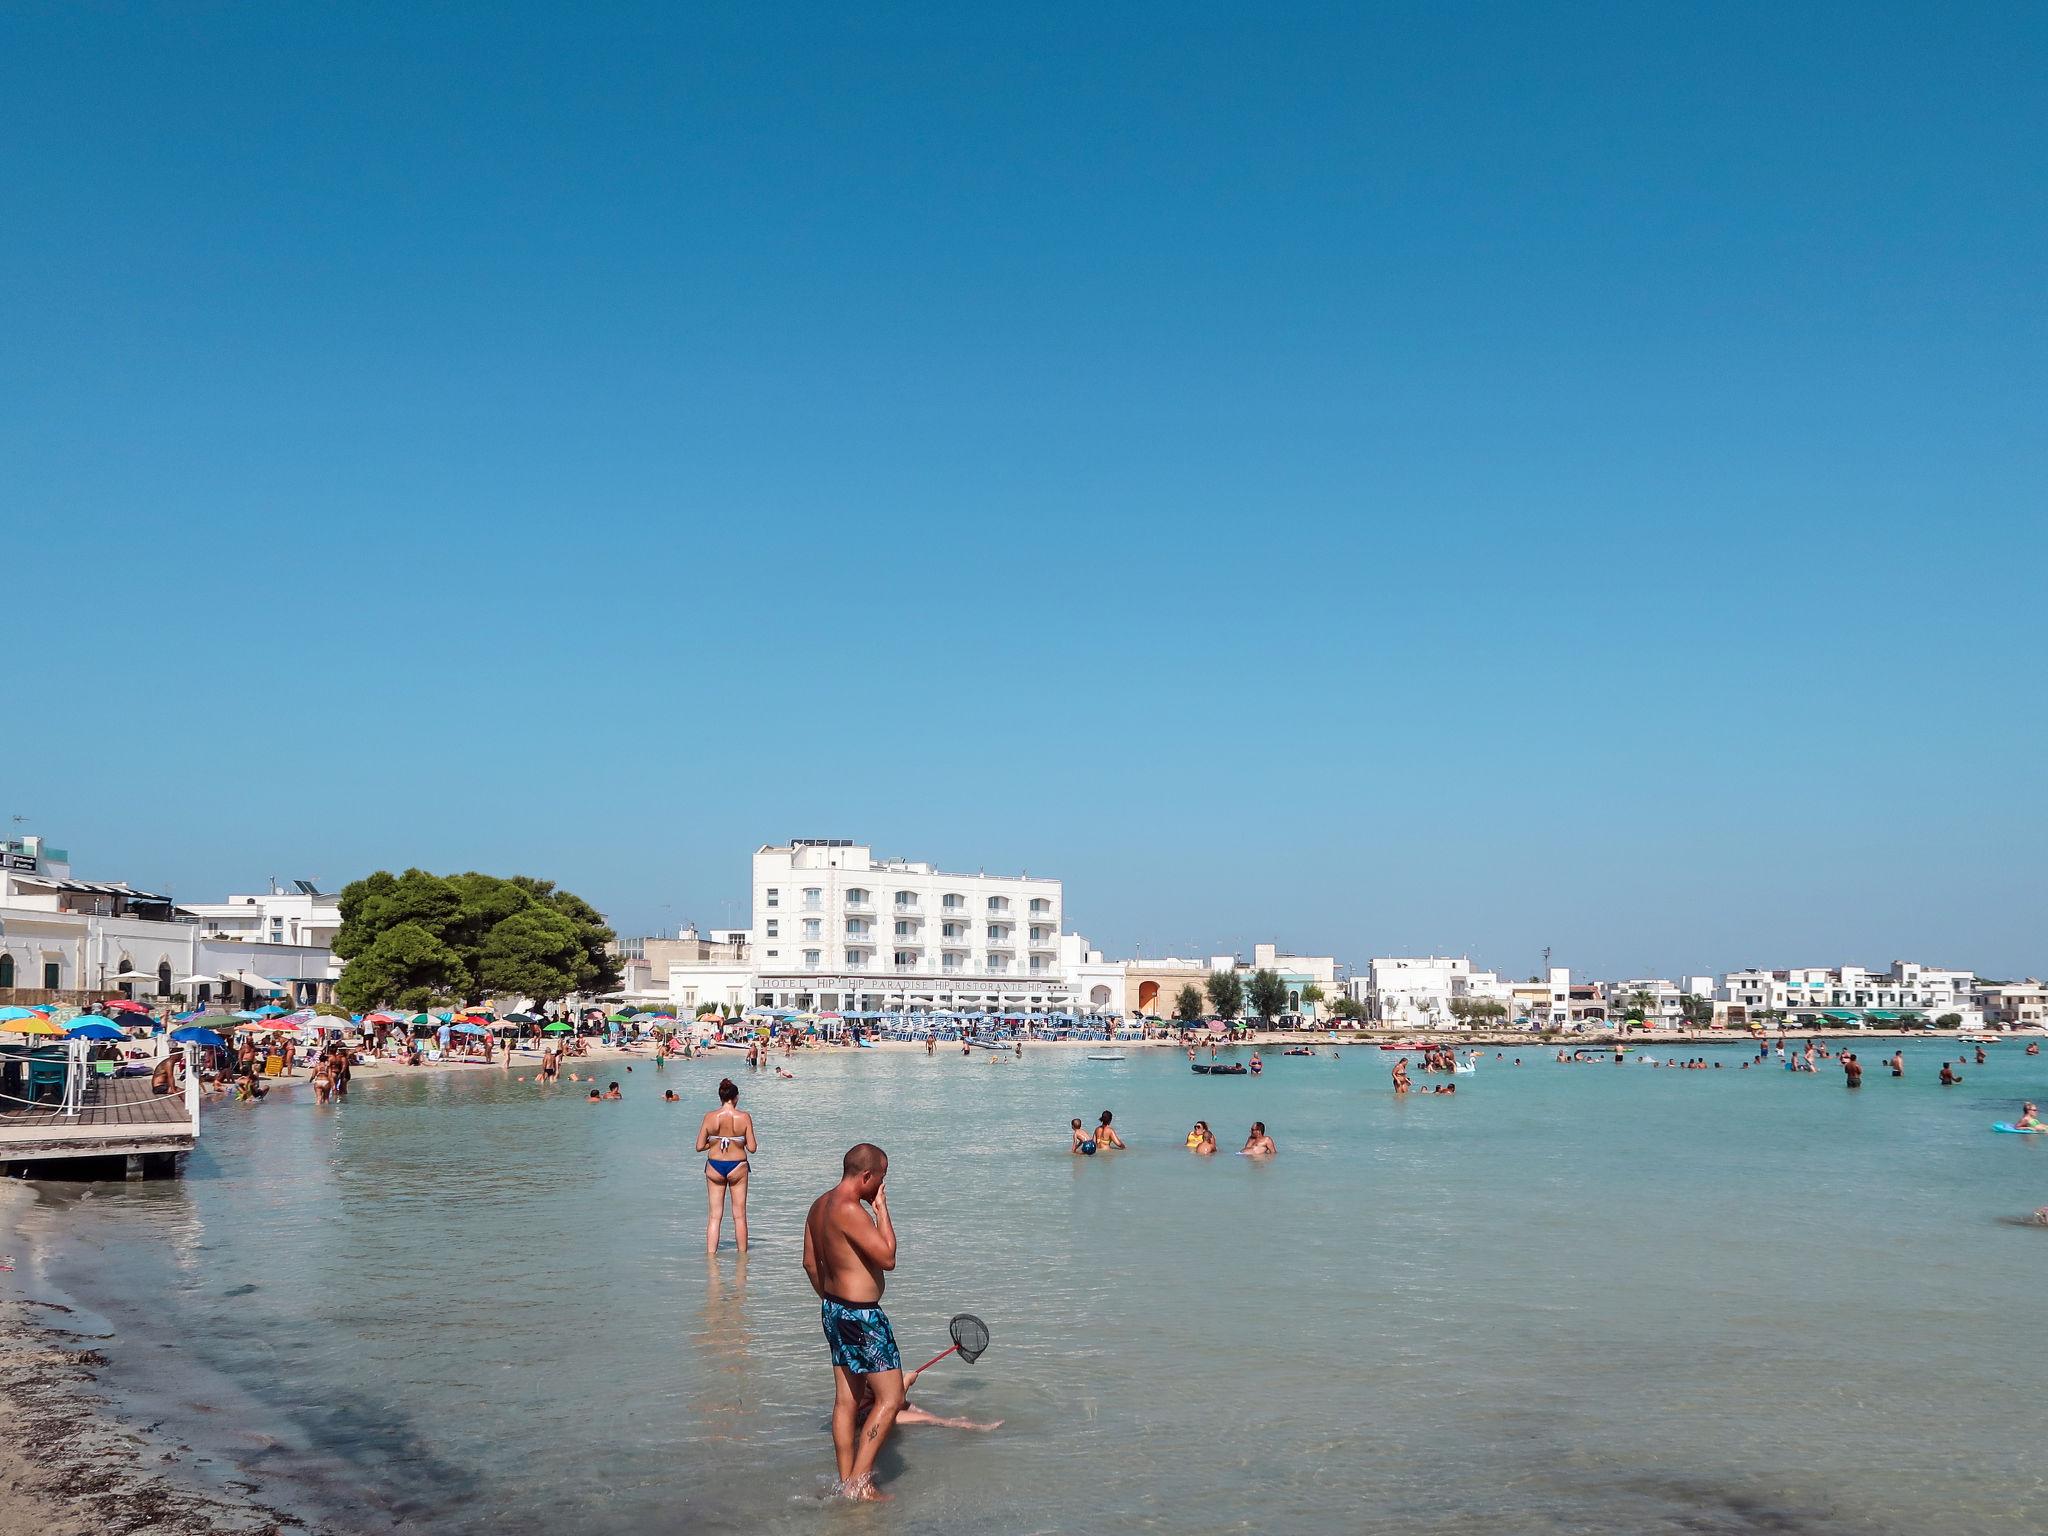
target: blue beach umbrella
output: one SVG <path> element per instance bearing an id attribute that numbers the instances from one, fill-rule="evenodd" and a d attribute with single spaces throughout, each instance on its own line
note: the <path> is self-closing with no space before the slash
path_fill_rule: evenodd
<path id="1" fill-rule="evenodd" d="M 483 1035 L 489 1032 L 485 1026 L 467 1022 L 451 1024 L 451 1032 L 470 1035 Z"/>
<path id="2" fill-rule="evenodd" d="M 67 1035 L 71 1038 L 75 1038 L 104 1041 L 109 1040 L 122 1040 L 127 1038 L 124 1031 L 99 1019 L 92 1019 L 76 1025 L 67 1030 Z"/>
<path id="3" fill-rule="evenodd" d="M 173 1031 L 170 1039 L 183 1043 L 189 1043 L 221 1049 L 226 1049 L 226 1042 L 220 1035 L 209 1029 L 196 1026 L 190 1026 Z"/>
<path id="4" fill-rule="evenodd" d="M 255 1011 L 254 1017 L 268 1017 L 281 1015 L 285 1013 L 285 1009 L 275 1004 L 269 1004 Z"/>
<path id="5" fill-rule="evenodd" d="M 48 1010 L 39 1010 L 15 1006 L 0 1007 L 0 1022 L 26 1018 L 46 1018 Z"/>

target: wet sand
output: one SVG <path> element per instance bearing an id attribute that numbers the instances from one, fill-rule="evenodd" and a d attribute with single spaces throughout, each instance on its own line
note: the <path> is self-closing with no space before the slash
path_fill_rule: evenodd
<path id="1" fill-rule="evenodd" d="M 107 1362 L 100 1348 L 108 1340 L 82 1334 L 72 1327 L 73 1312 L 65 1304 L 12 1296 L 0 1301 L 0 1536 L 245 1536 L 322 1529 L 264 1502 L 260 1486 L 245 1483 L 214 1492 L 184 1472 L 192 1452 L 172 1435 L 119 1421 L 96 1390 L 96 1369 Z"/>

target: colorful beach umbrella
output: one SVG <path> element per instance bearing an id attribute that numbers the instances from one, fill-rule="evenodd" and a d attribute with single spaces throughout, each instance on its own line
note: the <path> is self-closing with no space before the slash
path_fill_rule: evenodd
<path id="1" fill-rule="evenodd" d="M 23 1035 L 44 1036 L 63 1036 L 66 1032 L 64 1027 L 38 1015 L 31 1015 L 0 1024 L 0 1032 Z"/>
<path id="2" fill-rule="evenodd" d="M 88 1018 L 82 1022 L 75 1024 L 65 1032 L 69 1037 L 94 1040 L 122 1040 L 127 1038 L 124 1030 L 104 1020 Z"/>
<path id="3" fill-rule="evenodd" d="M 47 1008 L 37 1008 L 14 1006 L 0 1007 L 0 1021 L 8 1021 L 22 1019 L 47 1019 L 49 1011 Z"/>
<path id="4" fill-rule="evenodd" d="M 484 1025 L 465 1020 L 451 1024 L 451 1032 L 469 1035 L 483 1035 L 489 1033 L 488 1028 Z"/>
<path id="5" fill-rule="evenodd" d="M 103 1006 L 110 1009 L 125 1012 L 131 1012 L 147 1014 L 151 1011 L 146 1005 L 127 998 L 114 998 L 106 1001 Z"/>
<path id="6" fill-rule="evenodd" d="M 220 1035 L 209 1029 L 193 1026 L 173 1031 L 170 1038 L 175 1041 L 196 1044 L 221 1049 L 226 1049 L 226 1042 Z"/>

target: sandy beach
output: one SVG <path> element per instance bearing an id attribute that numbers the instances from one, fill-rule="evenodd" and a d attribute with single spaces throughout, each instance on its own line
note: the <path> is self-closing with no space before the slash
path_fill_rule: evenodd
<path id="1" fill-rule="evenodd" d="M 209 1490 L 182 1471 L 190 1450 L 170 1435 L 119 1421 L 95 1387 L 106 1339 L 84 1335 L 70 1325 L 74 1314 L 66 1304 L 13 1296 L 0 1300 L 0 1536 L 248 1536 L 320 1529 L 263 1501 L 261 1488 L 251 1484 L 232 1485 L 226 1495 Z"/>

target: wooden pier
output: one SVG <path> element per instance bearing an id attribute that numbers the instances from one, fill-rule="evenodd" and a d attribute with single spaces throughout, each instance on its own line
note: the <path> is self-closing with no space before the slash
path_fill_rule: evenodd
<path id="1" fill-rule="evenodd" d="M 113 1076 L 86 1080 L 74 1102 L 23 1104 L 16 1098 L 0 1099 L 0 1165 L 9 1167 L 62 1160 L 122 1158 L 128 1176 L 175 1171 L 178 1154 L 190 1152 L 197 1144 L 199 1111 L 196 1079 L 176 1094 L 156 1094 L 147 1076 Z"/>

